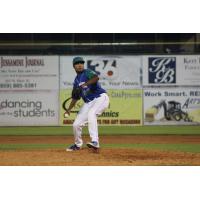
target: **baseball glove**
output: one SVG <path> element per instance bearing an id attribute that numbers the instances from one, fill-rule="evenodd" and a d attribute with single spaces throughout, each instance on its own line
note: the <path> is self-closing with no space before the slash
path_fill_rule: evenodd
<path id="1" fill-rule="evenodd" d="M 80 87 L 76 87 L 78 88 L 74 88 L 72 91 L 72 99 L 79 100 L 81 97 L 81 93 L 82 91 Z"/>

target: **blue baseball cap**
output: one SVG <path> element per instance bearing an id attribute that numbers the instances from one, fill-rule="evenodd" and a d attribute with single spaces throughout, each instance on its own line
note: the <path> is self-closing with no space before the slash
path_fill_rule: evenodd
<path id="1" fill-rule="evenodd" d="M 73 65 L 75 65 L 77 63 L 85 63 L 84 59 L 81 57 L 74 57 L 73 61 Z"/>

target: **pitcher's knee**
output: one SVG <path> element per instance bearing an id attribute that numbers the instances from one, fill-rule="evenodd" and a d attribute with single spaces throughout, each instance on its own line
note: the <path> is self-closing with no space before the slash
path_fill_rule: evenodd
<path id="1" fill-rule="evenodd" d="M 73 128 L 76 129 L 80 128 L 81 126 L 81 124 L 75 121 L 73 124 Z"/>
<path id="2" fill-rule="evenodd" d="M 88 119 L 93 118 L 97 117 L 96 116 L 96 115 L 95 111 L 91 110 L 88 112 Z"/>

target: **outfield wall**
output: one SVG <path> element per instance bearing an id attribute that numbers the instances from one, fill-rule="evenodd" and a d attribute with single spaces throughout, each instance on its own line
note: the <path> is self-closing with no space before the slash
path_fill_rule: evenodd
<path id="1" fill-rule="evenodd" d="M 152 56 L 142 56 L 143 78 L 143 103 L 144 101 L 143 110 L 143 125 L 183 125 L 200 124 L 200 55 L 182 55 L 158 56 L 154 55 Z"/>
<path id="2" fill-rule="evenodd" d="M 110 103 L 109 107 L 98 119 L 99 125 L 125 126 L 160 125 L 200 125 L 200 55 L 176 55 L 164 56 L 160 55 L 130 56 L 109 55 L 91 56 L 83 56 L 85 61 L 85 68 L 89 68 L 95 71 L 99 75 L 101 84 L 107 91 L 110 98 Z M 61 105 L 67 98 L 71 96 L 71 91 L 74 79 L 76 75 L 72 65 L 73 56 L 0 56 L 0 126 L 67 126 L 72 124 L 75 117 L 83 102 L 80 100 L 69 118 L 64 117 L 64 110 Z M 172 108 L 172 104 L 176 104 L 176 108 Z"/>

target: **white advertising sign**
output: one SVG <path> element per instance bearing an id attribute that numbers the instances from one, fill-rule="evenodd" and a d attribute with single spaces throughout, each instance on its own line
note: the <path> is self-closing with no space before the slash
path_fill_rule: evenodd
<path id="1" fill-rule="evenodd" d="M 57 56 L 0 56 L 0 91 L 11 90 L 54 90 L 59 89 L 59 57 Z"/>
<path id="2" fill-rule="evenodd" d="M 154 88 L 144 89 L 143 93 L 144 109 L 144 124 L 147 125 L 183 125 L 196 124 L 200 124 L 200 88 L 195 87 L 191 88 L 184 88 Z"/>
<path id="3" fill-rule="evenodd" d="M 137 88 L 141 87 L 141 78 L 142 74 L 141 69 L 141 57 L 137 56 L 82 56 L 85 61 L 85 69 L 90 68 L 98 74 L 100 78 L 100 82 L 103 88 L 108 89 L 130 89 Z M 72 88 L 73 81 L 76 75 L 72 63 L 74 56 L 60 56 L 60 85 L 61 89 L 68 89 Z"/>
<path id="4" fill-rule="evenodd" d="M 58 101 L 58 91 L 39 91 L 27 92 L 17 91 L 15 92 L 7 91 L 5 92 L 0 92 L 0 126 L 26 126 L 49 125 L 58 125 L 59 117 L 58 119 L 59 114 Z"/>
<path id="5" fill-rule="evenodd" d="M 152 85 L 160 85 L 165 86 L 170 85 L 191 86 L 196 86 L 200 85 L 200 55 L 179 55 L 161 56 L 156 55 L 154 56 L 143 56 L 143 85 L 145 86 Z"/>

